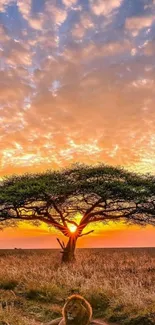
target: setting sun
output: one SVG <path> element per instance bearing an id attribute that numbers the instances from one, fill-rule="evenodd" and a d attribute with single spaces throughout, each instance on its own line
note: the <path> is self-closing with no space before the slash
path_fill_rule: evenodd
<path id="1" fill-rule="evenodd" d="M 72 233 L 76 232 L 77 226 L 73 224 L 71 224 L 68 226 L 71 233 Z"/>

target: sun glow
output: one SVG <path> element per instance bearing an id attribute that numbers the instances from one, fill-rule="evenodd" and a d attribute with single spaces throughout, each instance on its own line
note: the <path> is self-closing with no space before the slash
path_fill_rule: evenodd
<path id="1" fill-rule="evenodd" d="M 68 226 L 71 233 L 75 233 L 77 229 L 77 226 L 73 224 L 71 224 Z"/>

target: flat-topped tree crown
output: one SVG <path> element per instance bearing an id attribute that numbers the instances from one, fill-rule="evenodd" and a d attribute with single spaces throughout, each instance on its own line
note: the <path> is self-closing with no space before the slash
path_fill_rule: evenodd
<path id="1" fill-rule="evenodd" d="M 0 186 L 0 221 L 11 220 L 19 221 L 23 220 L 28 221 L 36 221 L 44 222 L 56 228 L 64 235 L 69 238 L 67 245 L 58 240 L 61 246 L 63 255 L 63 261 L 73 260 L 76 242 L 78 238 L 93 231 L 83 232 L 87 226 L 96 222 L 107 222 L 110 220 L 116 221 L 123 220 L 128 223 L 149 224 L 155 224 L 155 180 L 154 176 L 148 175 L 141 175 L 127 171 L 122 168 L 108 166 L 101 164 L 96 166 L 78 165 L 58 171 L 48 171 L 44 173 L 36 174 L 27 174 L 20 176 L 15 175 L 10 177 L 5 177 Z M 81 216 L 77 223 L 75 216 L 77 213 Z"/>

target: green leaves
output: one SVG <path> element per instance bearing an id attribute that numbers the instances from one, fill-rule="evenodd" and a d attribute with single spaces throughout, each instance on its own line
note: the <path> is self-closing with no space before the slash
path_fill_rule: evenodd
<path id="1" fill-rule="evenodd" d="M 26 174 L 22 176 L 12 175 L 14 176 L 5 178 L 0 187 L 0 203 L 15 202 L 18 204 L 29 199 L 45 199 L 47 191 L 53 197 L 65 196 L 63 197 L 73 196 L 79 194 L 84 194 L 93 193 L 104 198 L 117 198 L 132 199 L 135 197 L 140 198 L 141 196 L 146 197 L 155 193 L 155 183 L 149 175 L 148 178 L 130 173 L 121 168 L 116 168 L 109 166 L 100 165 L 96 167 L 82 165 L 78 165 L 71 168 L 59 171 L 48 171 L 42 174 Z"/>
<path id="2" fill-rule="evenodd" d="M 122 201 L 127 205 L 132 202 L 134 207 L 135 207 L 137 203 L 141 203 L 155 199 L 155 177 L 150 175 L 140 175 L 133 173 L 131 173 L 120 167 L 114 167 L 101 164 L 96 166 L 91 166 L 76 164 L 69 168 L 58 171 L 48 171 L 44 173 L 32 174 L 26 174 L 21 176 L 15 175 L 9 177 L 5 177 L 0 187 L 0 219 L 8 218 L 8 216 L 12 218 L 12 211 L 19 212 L 21 207 L 24 208 L 24 214 L 30 215 L 30 205 L 31 207 L 31 213 L 35 220 L 40 217 L 44 218 L 45 222 L 47 222 L 47 215 L 48 215 L 62 224 L 64 215 L 73 219 L 75 214 L 78 212 L 84 215 L 95 202 L 99 200 L 102 202 L 110 202 L 110 206 L 114 205 L 117 213 L 118 209 L 114 202 L 118 201 Z M 100 217 L 101 215 L 101 207 L 95 206 L 95 213 L 100 210 Z M 42 210 L 40 207 L 40 201 L 44 202 Z M 18 213 L 17 217 L 22 219 L 22 215 Z M 39 211 L 35 208 L 38 203 Z M 54 208 L 54 201 L 58 209 Z M 151 211 L 151 218 L 153 218 L 152 209 Z M 149 219 L 149 211 L 148 213 L 148 221 Z M 132 217 L 132 212 L 130 217 Z"/>

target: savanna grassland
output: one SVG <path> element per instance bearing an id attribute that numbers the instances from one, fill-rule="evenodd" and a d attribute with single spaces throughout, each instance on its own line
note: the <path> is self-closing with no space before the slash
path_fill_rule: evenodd
<path id="1" fill-rule="evenodd" d="M 155 249 L 150 248 L 144 249 L 78 249 L 76 252 L 76 263 L 71 265 L 61 265 L 60 260 L 60 252 L 57 250 L 14 250 L 10 251 L 0 250 L 0 324 L 15 325 L 30 325 L 48 321 L 61 315 L 61 309 L 67 296 L 73 293 L 81 293 L 92 305 L 95 318 L 103 318 L 111 322 L 116 322 L 119 324 L 142 325 L 151 325 L 155 324 Z"/>

